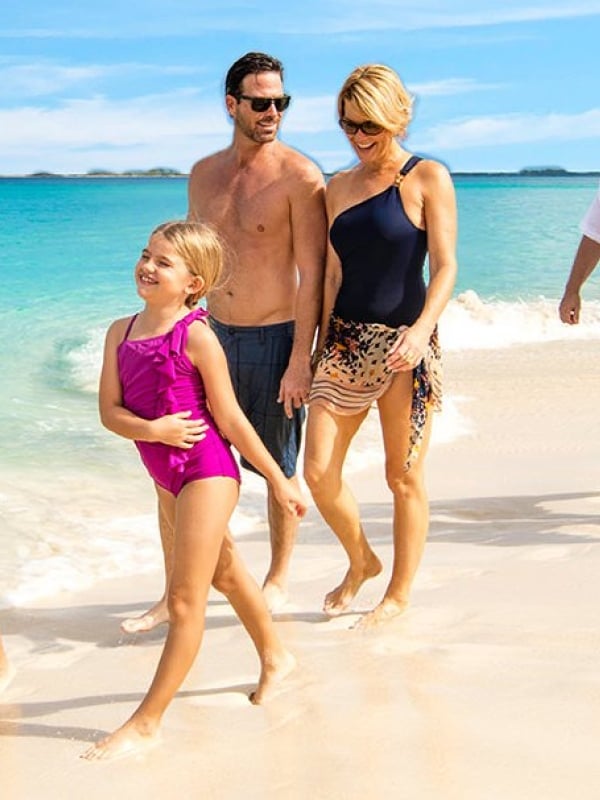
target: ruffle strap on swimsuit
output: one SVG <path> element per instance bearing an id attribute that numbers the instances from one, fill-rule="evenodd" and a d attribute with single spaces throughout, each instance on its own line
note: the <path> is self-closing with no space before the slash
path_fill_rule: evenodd
<path id="1" fill-rule="evenodd" d="M 171 331 L 165 336 L 164 341 L 157 350 L 153 359 L 158 376 L 156 411 L 157 417 L 176 413 L 179 409 L 177 399 L 173 389 L 177 377 L 176 370 L 176 362 L 185 355 L 185 349 L 188 339 L 188 329 L 190 324 L 197 320 L 205 321 L 209 313 L 204 309 L 200 308 L 193 311 L 177 322 Z M 178 472 L 182 472 L 192 450 L 172 446 L 169 450 L 169 467 Z"/>

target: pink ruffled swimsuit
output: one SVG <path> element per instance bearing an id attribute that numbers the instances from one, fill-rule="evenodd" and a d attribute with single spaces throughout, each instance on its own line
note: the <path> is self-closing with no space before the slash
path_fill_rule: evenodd
<path id="1" fill-rule="evenodd" d="M 229 445 L 219 432 L 207 406 L 204 385 L 197 369 L 191 362 L 186 352 L 189 325 L 196 320 L 207 323 L 208 312 L 203 309 L 196 309 L 176 323 L 172 330 L 163 335 L 141 340 L 128 340 L 128 335 L 137 316 L 132 317 L 124 337 L 118 348 L 118 366 L 123 396 L 123 405 L 134 414 L 148 420 L 183 411 L 191 411 L 190 420 L 202 419 L 209 426 L 204 438 L 188 450 L 156 442 L 135 441 L 143 462 L 156 483 L 176 496 L 188 482 L 218 476 L 225 476 L 240 481 L 240 472 Z"/>

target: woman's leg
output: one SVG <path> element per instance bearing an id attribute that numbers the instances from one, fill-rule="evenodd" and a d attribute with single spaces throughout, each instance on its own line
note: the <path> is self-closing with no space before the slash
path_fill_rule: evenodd
<path id="1" fill-rule="evenodd" d="M 257 688 L 250 696 L 250 700 L 257 705 L 264 702 L 270 692 L 292 671 L 296 664 L 296 660 L 290 651 L 286 649 L 277 635 L 263 593 L 244 565 L 231 536 L 228 532 L 222 545 L 219 559 L 213 579 L 213 587 L 226 596 L 253 641 L 261 662 L 261 673 Z"/>
<path id="2" fill-rule="evenodd" d="M 114 757 L 138 751 L 156 741 L 159 724 L 165 710 L 189 672 L 202 640 L 206 607 L 208 594 L 218 561 L 228 522 L 238 498 L 238 483 L 229 478 L 212 478 L 188 483 L 174 501 L 175 513 L 175 541 L 173 571 L 169 588 L 169 631 L 154 679 L 143 701 L 128 722 L 109 737 L 96 745 L 84 754 L 89 759 Z M 170 502 L 168 493 L 161 493 L 161 500 L 168 511 Z"/>
<path id="3" fill-rule="evenodd" d="M 351 441 L 367 414 L 367 410 L 351 416 L 336 415 L 321 405 L 312 405 L 309 412 L 305 444 L 304 476 L 320 513 L 339 539 L 349 558 L 349 567 L 340 585 L 326 595 L 324 605 L 325 612 L 331 615 L 340 614 L 347 608 L 365 580 L 378 574 L 381 570 L 381 563 L 371 548 L 363 532 L 357 503 L 342 477 L 343 464 Z"/>
<path id="4" fill-rule="evenodd" d="M 412 373 L 398 373 L 390 387 L 378 403 L 386 461 L 386 481 L 393 494 L 394 506 L 393 530 L 394 556 L 391 577 L 382 601 L 375 609 L 360 620 L 359 627 L 365 627 L 373 625 L 402 613 L 407 607 L 412 584 L 423 553 L 429 525 L 429 504 L 424 482 L 424 463 L 431 431 L 432 413 L 429 411 L 419 455 L 407 471 L 405 467 L 409 447 L 413 378 Z"/>

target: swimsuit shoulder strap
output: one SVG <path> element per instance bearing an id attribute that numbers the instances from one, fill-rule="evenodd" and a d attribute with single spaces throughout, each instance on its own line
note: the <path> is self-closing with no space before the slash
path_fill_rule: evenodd
<path id="1" fill-rule="evenodd" d="M 126 330 L 122 340 L 123 341 L 127 340 L 133 325 L 138 316 L 137 312 L 131 318 L 129 322 Z"/>
<path id="2" fill-rule="evenodd" d="M 394 183 L 395 186 L 400 186 L 405 176 L 423 159 L 418 156 L 414 155 L 410 157 L 399 171 L 396 176 Z"/>

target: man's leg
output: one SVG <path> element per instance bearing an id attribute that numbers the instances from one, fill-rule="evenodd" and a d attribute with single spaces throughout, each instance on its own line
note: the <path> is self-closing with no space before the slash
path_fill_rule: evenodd
<path id="1" fill-rule="evenodd" d="M 140 616 L 124 619 L 121 623 L 121 628 L 123 632 L 131 634 L 149 632 L 159 625 L 169 622 L 169 614 L 167 601 L 169 586 L 173 568 L 174 538 L 174 528 L 161 504 L 159 495 L 158 504 L 158 517 L 160 536 L 164 562 L 165 576 L 165 589 L 162 598 Z"/>
<path id="2" fill-rule="evenodd" d="M 267 499 L 271 549 L 271 563 L 263 584 L 263 592 L 269 611 L 275 611 L 279 609 L 287 602 L 288 594 L 288 574 L 291 557 L 296 538 L 300 520 L 286 512 L 279 504 L 269 484 Z M 297 475 L 290 479 L 299 488 Z"/>

